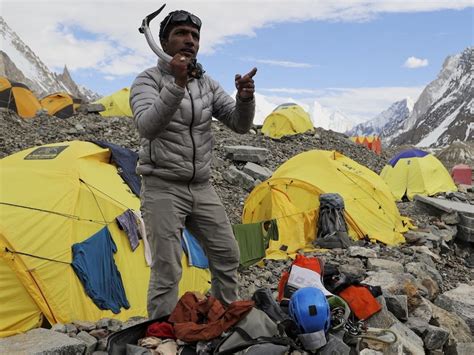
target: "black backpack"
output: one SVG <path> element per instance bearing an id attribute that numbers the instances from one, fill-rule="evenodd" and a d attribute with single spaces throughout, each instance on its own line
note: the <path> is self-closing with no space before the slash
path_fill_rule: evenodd
<path id="1" fill-rule="evenodd" d="M 346 248 L 353 244 L 348 234 L 348 227 L 344 215 L 345 208 L 343 199 L 338 193 L 326 193 L 319 196 L 320 207 L 319 208 L 319 214 L 317 235 L 313 244 L 318 247 L 327 248 Z"/>

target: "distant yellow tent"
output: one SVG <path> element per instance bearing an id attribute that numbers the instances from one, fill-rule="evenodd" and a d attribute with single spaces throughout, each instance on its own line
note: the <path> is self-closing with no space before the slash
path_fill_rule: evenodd
<path id="1" fill-rule="evenodd" d="M 287 103 L 279 106 L 269 115 L 266 117 L 261 130 L 264 135 L 272 138 L 279 139 L 284 136 L 288 136 L 314 130 L 311 119 L 308 113 L 303 110 L 299 105 L 292 103 Z"/>
<path id="2" fill-rule="evenodd" d="M 89 142 L 74 141 L 51 144 L 25 150 L 0 160 L 0 331 L 1 338 L 39 326 L 44 315 L 51 324 L 70 322 L 74 320 L 96 321 L 105 317 L 125 320 L 133 316 L 146 316 L 146 304 L 149 273 L 149 268 L 146 264 L 142 242 L 133 253 L 127 235 L 115 224 L 115 218 L 128 209 L 139 211 L 140 205 L 139 198 L 131 192 L 117 172 L 117 168 L 110 163 L 110 151 Z M 87 239 L 106 226 L 109 230 L 118 249 L 114 259 L 122 278 L 130 308 L 115 314 L 108 310 L 100 310 L 86 294 L 82 285 L 72 268 L 72 245 Z M 183 253 L 183 277 L 180 283 L 180 294 L 189 291 L 205 292 L 209 289 L 210 271 L 187 266 L 187 259 Z"/>
<path id="3" fill-rule="evenodd" d="M 407 229 L 387 185 L 376 173 L 335 151 L 313 150 L 296 155 L 280 166 L 269 179 L 255 187 L 246 200 L 243 212 L 242 223 L 254 223 L 274 219 L 278 221 L 279 241 L 271 241 L 267 253 L 268 258 L 281 258 L 298 250 L 310 246 L 311 241 L 315 239 L 319 204 L 319 195 L 323 193 L 338 193 L 344 198 L 346 210 L 346 219 L 350 229 L 350 235 L 356 239 L 367 237 L 371 240 L 383 242 L 388 245 L 395 245 L 404 242 L 403 234 Z"/>
<path id="4" fill-rule="evenodd" d="M 418 149 L 410 149 L 402 152 L 393 157 L 380 173 L 380 175 L 387 183 L 394 197 L 398 201 L 402 200 L 405 196 L 411 201 L 416 194 L 421 195 L 430 196 L 442 192 L 457 191 L 457 187 L 454 183 L 452 178 L 447 170 L 443 165 L 436 157 L 429 153 Z"/>
<path id="5" fill-rule="evenodd" d="M 80 99 L 74 97 L 68 93 L 64 92 L 60 92 L 52 94 L 46 96 L 40 100 L 41 106 L 46 109 L 49 115 L 55 116 L 59 118 L 68 118 L 72 116 L 81 103 Z"/>
<path id="6" fill-rule="evenodd" d="M 21 118 L 32 118 L 36 116 L 37 111 L 41 109 L 41 105 L 36 97 L 26 85 L 11 81 L 5 77 L 0 77 L 0 107 L 5 107 L 17 113 Z"/>
<path id="7" fill-rule="evenodd" d="M 99 103 L 104 105 L 105 111 L 100 112 L 101 115 L 105 117 L 114 116 L 125 116 L 132 117 L 133 115 L 129 104 L 130 90 L 129 88 L 122 88 L 122 89 L 108 96 L 104 97 L 94 103 Z"/>

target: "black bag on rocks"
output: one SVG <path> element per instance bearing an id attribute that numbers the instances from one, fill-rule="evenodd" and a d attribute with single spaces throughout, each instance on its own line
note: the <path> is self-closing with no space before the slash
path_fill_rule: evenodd
<path id="1" fill-rule="evenodd" d="M 319 210 L 318 229 L 316 238 L 313 244 L 318 247 L 331 249 L 334 248 L 347 248 L 354 244 L 348 235 L 348 228 L 344 216 L 345 207 L 343 198 L 337 193 L 320 194 L 319 201 L 320 203 Z"/>
<path id="2" fill-rule="evenodd" d="M 239 354 L 254 355 L 283 355 L 288 353 L 292 349 L 298 349 L 293 340 L 285 335 L 281 335 L 277 325 L 266 313 L 254 307 L 244 318 L 237 323 L 216 347 L 214 354 L 221 355 Z"/>

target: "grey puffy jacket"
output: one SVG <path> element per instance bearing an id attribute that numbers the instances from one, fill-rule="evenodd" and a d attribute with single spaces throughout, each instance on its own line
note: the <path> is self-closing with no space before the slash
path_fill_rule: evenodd
<path id="1" fill-rule="evenodd" d="M 227 94 L 219 84 L 207 75 L 198 80 L 194 79 L 188 80 L 187 90 L 175 84 L 167 63 L 159 60 L 157 66 L 146 70 L 136 78 L 131 88 L 130 102 L 136 126 L 139 132 L 141 143 L 137 173 L 143 175 L 154 175 L 163 179 L 198 182 L 207 181 L 210 177 L 213 141 L 211 129 L 211 118 L 215 117 L 237 133 L 247 133 L 253 121 L 255 110 L 255 101 L 244 102 L 239 99 L 235 100 Z"/>

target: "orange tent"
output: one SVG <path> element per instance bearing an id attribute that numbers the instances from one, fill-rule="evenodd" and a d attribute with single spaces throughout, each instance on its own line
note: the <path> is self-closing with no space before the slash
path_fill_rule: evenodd
<path id="1" fill-rule="evenodd" d="M 376 153 L 377 154 L 381 154 L 382 148 L 381 140 L 379 136 L 354 136 L 349 138 L 357 144 L 363 145 L 364 146 L 368 149 Z"/>

